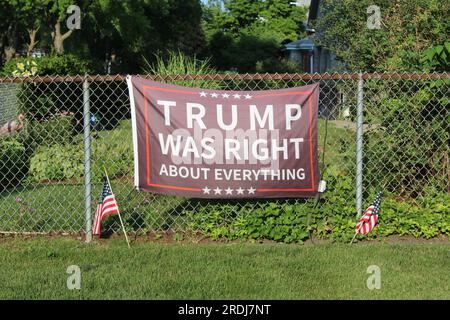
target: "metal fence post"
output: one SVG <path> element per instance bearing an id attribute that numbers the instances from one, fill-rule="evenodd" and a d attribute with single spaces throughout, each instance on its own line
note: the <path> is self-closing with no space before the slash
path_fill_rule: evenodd
<path id="1" fill-rule="evenodd" d="M 359 73 L 358 77 L 357 96 L 357 121 L 356 144 L 356 202 L 357 216 L 359 217 L 362 213 L 362 194 L 363 172 L 363 80 L 362 73 Z"/>
<path id="2" fill-rule="evenodd" d="M 89 83 L 87 79 L 83 83 L 83 109 L 84 131 L 84 179 L 85 201 L 85 208 L 86 240 L 89 243 L 92 239 L 92 222 L 91 199 L 91 168 L 90 164 L 91 156 L 90 126 L 90 98 Z"/>

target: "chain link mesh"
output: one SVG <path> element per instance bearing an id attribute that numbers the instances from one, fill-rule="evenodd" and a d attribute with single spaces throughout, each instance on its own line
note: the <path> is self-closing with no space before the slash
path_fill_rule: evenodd
<path id="1" fill-rule="evenodd" d="M 133 187 L 133 159 L 129 99 L 125 76 L 115 76 L 0 78 L 0 232 L 83 232 L 85 226 L 83 134 L 83 81 L 87 80 L 90 85 L 92 207 L 94 211 L 101 188 L 103 168 L 107 170 L 127 228 L 139 231 L 157 231 L 166 230 L 195 232 L 195 214 L 199 209 L 212 215 L 221 215 L 223 224 L 238 220 L 243 209 L 251 210 L 265 204 L 266 200 L 203 200 L 164 196 L 135 191 Z M 449 117 L 448 108 L 450 75 L 446 74 L 364 74 L 364 121 L 363 188 L 364 202 L 372 189 L 381 189 L 395 193 L 398 197 L 411 199 L 436 192 L 449 192 Z M 356 130 L 356 114 L 358 74 L 279 74 L 236 75 L 166 76 L 146 76 L 154 80 L 188 86 L 225 90 L 260 90 L 286 88 L 320 82 L 319 117 L 319 166 L 330 189 L 344 177 L 351 182 L 347 192 L 341 195 L 342 210 L 355 214 Z M 313 199 L 269 200 L 280 203 L 312 204 Z M 117 221 L 112 219 L 107 222 L 105 229 L 112 233 L 118 229 Z M 326 191 L 321 201 L 332 202 L 337 200 L 326 196 Z M 23 124 L 19 117 L 24 114 Z"/>

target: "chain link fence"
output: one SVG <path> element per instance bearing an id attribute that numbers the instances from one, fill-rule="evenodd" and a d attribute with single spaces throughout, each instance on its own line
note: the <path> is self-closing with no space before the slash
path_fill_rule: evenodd
<path id="1" fill-rule="evenodd" d="M 223 223 L 239 221 L 241 213 L 254 210 L 269 203 L 293 203 L 310 207 L 318 199 L 238 200 L 204 200 L 162 196 L 136 191 L 133 187 L 133 157 L 129 100 L 125 76 L 66 76 L 19 78 L 0 78 L 0 232 L 85 232 L 86 197 L 94 211 L 101 191 L 103 168 L 107 169 L 126 227 L 130 230 L 149 232 L 166 230 L 196 232 L 204 216 L 197 212 L 220 216 Z M 145 76 L 150 79 L 188 86 L 226 90 L 259 90 L 285 88 L 320 82 L 319 119 L 319 160 L 322 177 L 327 183 L 327 188 L 318 203 L 319 211 L 323 203 L 336 204 L 337 211 L 354 215 L 370 202 L 375 191 L 383 190 L 400 199 L 414 200 L 420 197 L 430 197 L 450 190 L 449 137 L 449 74 L 266 74 L 246 75 L 228 74 L 207 75 Z M 89 121 L 91 196 L 85 197 L 84 119 Z M 112 232 L 119 230 L 118 222 L 112 218 L 107 221 L 103 231 Z M 89 103 L 89 113 L 83 113 L 87 96 Z M 360 143 L 361 152 L 357 158 L 357 139 Z M 339 196 L 327 194 L 334 189 L 339 191 Z M 358 112 L 358 92 L 362 103 Z"/>

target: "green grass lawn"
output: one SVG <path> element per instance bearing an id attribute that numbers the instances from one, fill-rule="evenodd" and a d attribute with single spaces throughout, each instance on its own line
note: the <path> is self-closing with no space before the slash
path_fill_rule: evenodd
<path id="1" fill-rule="evenodd" d="M 0 299 L 207 299 L 450 299 L 450 246 L 443 244 L 383 244 L 379 243 L 348 245 L 342 244 L 308 245 L 257 244 L 243 243 L 183 244 L 135 243 L 130 250 L 123 241 L 117 239 L 88 244 L 69 238 L 37 238 L 29 239 L 1 239 L 0 244 Z M 81 290 L 70 290 L 66 288 L 67 275 L 66 270 L 69 265 L 78 265 L 81 269 Z M 366 272 L 369 265 L 378 265 L 381 269 L 381 290 L 369 290 L 366 286 L 366 281 L 369 276 Z"/>
<path id="2" fill-rule="evenodd" d="M 21 187 L 0 193 L 0 231 L 21 231 L 42 232 L 57 231 L 61 230 L 68 231 L 75 231 L 82 230 L 84 221 L 84 189 L 82 185 L 40 185 L 25 187 Z"/>

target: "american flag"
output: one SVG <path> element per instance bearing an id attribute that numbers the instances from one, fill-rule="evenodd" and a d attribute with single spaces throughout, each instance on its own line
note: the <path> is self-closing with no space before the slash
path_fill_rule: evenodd
<path id="1" fill-rule="evenodd" d="M 358 222 L 355 227 L 355 232 L 358 234 L 363 234 L 365 235 L 372 231 L 374 227 L 378 220 L 379 210 L 380 212 L 381 196 L 381 192 L 382 191 L 378 192 L 374 201 L 372 205 L 367 208 L 364 212 L 361 218 Z"/>
<path id="2" fill-rule="evenodd" d="M 101 225 L 102 219 L 106 216 L 113 214 L 117 214 L 119 211 L 117 203 L 114 194 L 112 193 L 109 181 L 106 175 L 104 177 L 103 188 L 97 207 L 94 220 L 93 231 L 93 235 L 100 235 L 101 231 Z"/>

